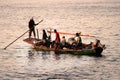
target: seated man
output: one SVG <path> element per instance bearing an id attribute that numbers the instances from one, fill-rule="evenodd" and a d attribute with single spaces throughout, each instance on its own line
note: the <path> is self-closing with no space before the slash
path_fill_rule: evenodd
<path id="1" fill-rule="evenodd" d="M 66 41 L 65 36 L 63 36 L 61 42 L 61 48 L 67 47 L 66 46 Z"/>
<path id="2" fill-rule="evenodd" d="M 76 39 L 75 37 L 76 41 L 76 49 L 82 49 L 82 40 L 80 36 L 81 33 L 76 33 Z"/>
<path id="3" fill-rule="evenodd" d="M 97 39 L 93 42 L 92 47 L 93 48 L 95 48 L 100 47 L 104 49 L 106 48 L 104 44 L 103 46 L 100 41 L 100 40 Z"/>

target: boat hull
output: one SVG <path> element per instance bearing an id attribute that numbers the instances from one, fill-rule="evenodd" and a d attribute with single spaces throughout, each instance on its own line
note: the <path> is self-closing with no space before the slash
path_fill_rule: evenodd
<path id="1" fill-rule="evenodd" d="M 50 48 L 45 46 L 39 45 L 41 46 L 37 46 L 35 43 L 36 40 L 34 38 L 30 39 L 26 38 L 28 39 L 24 39 L 23 41 L 27 42 L 27 43 L 32 45 L 33 46 L 35 50 L 40 51 L 40 50 L 43 51 L 53 51 L 57 53 L 63 54 L 67 54 L 80 55 L 90 55 L 99 56 L 103 56 L 101 54 L 103 50 L 101 47 L 98 47 L 94 49 L 81 49 L 77 50 L 73 49 L 57 49 L 55 50 L 54 48 Z"/>

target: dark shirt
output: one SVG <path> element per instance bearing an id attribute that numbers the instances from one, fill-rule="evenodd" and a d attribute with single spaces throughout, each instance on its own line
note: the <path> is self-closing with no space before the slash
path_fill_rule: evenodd
<path id="1" fill-rule="evenodd" d="M 30 29 L 34 29 L 35 23 L 33 19 L 32 18 L 29 22 L 29 27 Z"/>
<path id="2" fill-rule="evenodd" d="M 43 39 L 46 40 L 47 36 L 46 32 L 44 30 L 43 32 Z"/>

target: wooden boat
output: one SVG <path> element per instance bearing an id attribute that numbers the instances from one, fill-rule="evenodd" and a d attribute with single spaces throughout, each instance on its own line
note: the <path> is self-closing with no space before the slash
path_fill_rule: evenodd
<path id="1" fill-rule="evenodd" d="M 41 45 L 36 45 L 37 40 L 34 38 L 30 38 L 32 39 L 26 38 L 28 39 L 24 39 L 23 41 L 29 43 L 27 44 L 31 44 L 34 48 L 34 49 L 38 50 L 47 51 L 55 51 L 55 52 L 63 54 L 66 53 L 77 55 L 91 55 L 98 56 L 102 56 L 102 54 L 100 53 L 102 53 L 104 48 L 103 47 L 99 47 L 92 49 L 82 48 L 84 49 L 76 49 L 78 50 L 74 49 L 66 49 L 68 48 L 63 49 L 59 49 L 55 50 L 56 49 L 48 47 Z"/>

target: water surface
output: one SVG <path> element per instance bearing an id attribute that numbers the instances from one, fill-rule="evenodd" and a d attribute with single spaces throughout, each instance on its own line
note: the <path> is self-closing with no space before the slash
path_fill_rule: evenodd
<path id="1" fill-rule="evenodd" d="M 0 0 L 0 55 L 0 80 L 48 80 L 52 79 L 69 80 L 119 80 L 120 78 L 120 43 L 119 45 L 120 39 L 120 33 L 119 35 L 120 29 L 120 1 L 118 0 L 83 0 L 85 1 L 79 0 L 64 0 L 66 1 L 61 0 L 57 1 L 51 0 L 37 0 L 33 1 L 25 0 L 24 1 L 18 0 Z M 23 39 L 27 38 L 28 34 L 25 35 L 10 46 L 5 50 L 3 50 L 4 47 L 17 38 L 26 31 L 28 30 L 28 23 L 29 19 L 33 16 L 34 16 L 35 22 L 39 22 L 42 18 L 43 19 L 45 20 L 37 26 L 36 25 L 36 29 L 39 29 L 40 38 L 42 34 L 42 29 L 50 29 L 48 28 L 56 29 L 59 31 L 64 32 L 68 32 L 72 33 L 81 32 L 84 34 L 87 34 L 92 35 L 97 37 L 95 38 L 83 37 L 82 38 L 84 43 L 89 43 L 90 41 L 94 41 L 96 38 L 100 39 L 102 43 L 106 44 L 107 49 L 103 51 L 103 57 L 80 56 L 78 56 L 67 54 L 63 54 L 57 55 L 53 52 L 52 51 L 50 52 L 34 51 L 32 46 L 24 42 L 23 43 Z M 70 37 L 72 36 L 66 35 L 65 34 L 66 38 Z M 55 38 L 53 34 L 52 39 L 54 39 Z M 60 35 L 61 38 L 64 35 Z"/>

